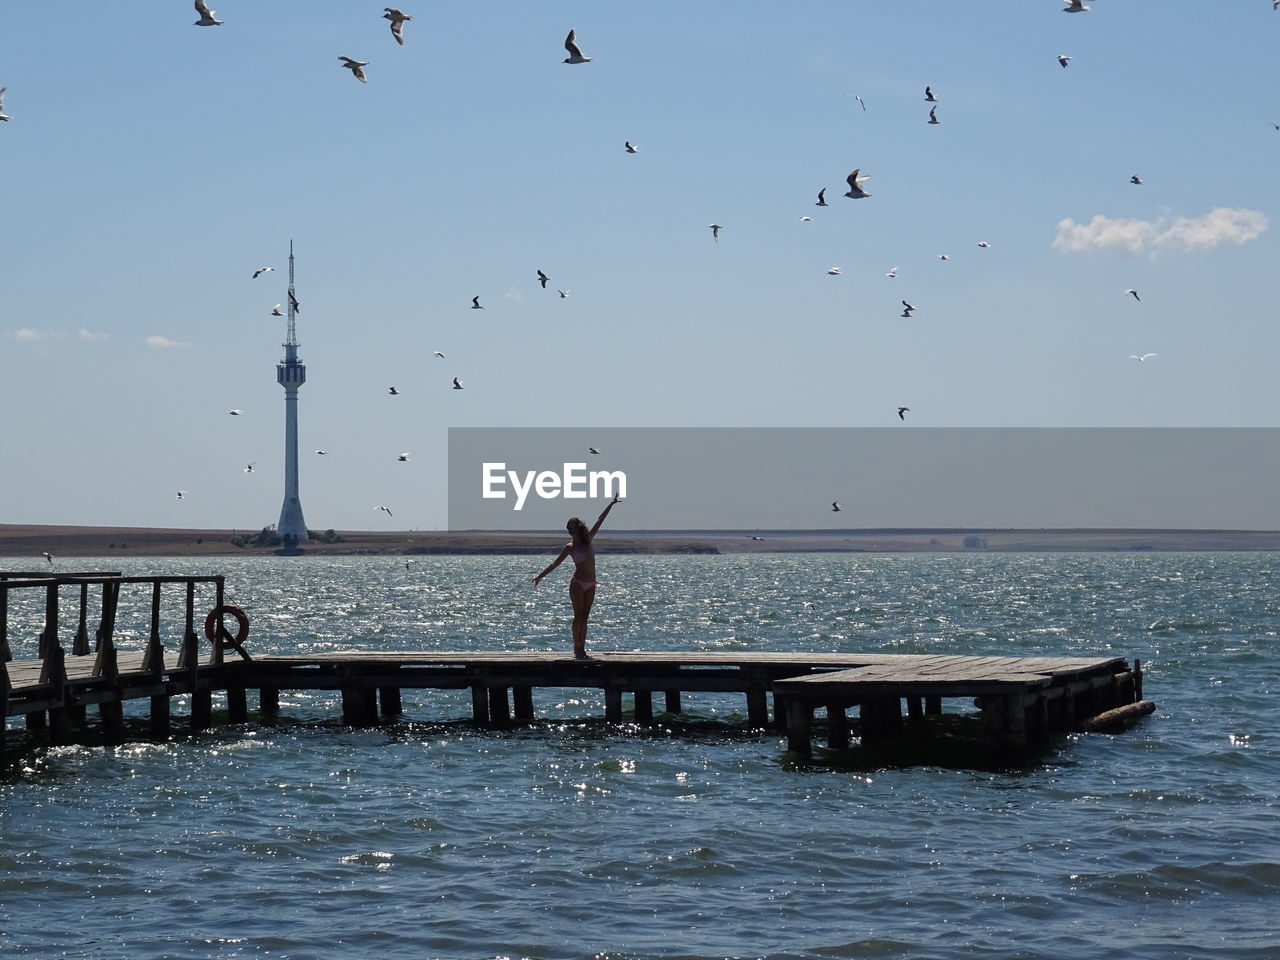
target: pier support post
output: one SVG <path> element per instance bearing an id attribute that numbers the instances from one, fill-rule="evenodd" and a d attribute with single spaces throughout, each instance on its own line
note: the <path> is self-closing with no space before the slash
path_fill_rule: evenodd
<path id="1" fill-rule="evenodd" d="M 104 745 L 111 747 L 122 745 L 125 741 L 123 704 L 119 699 L 113 700 L 104 700 L 99 703 L 99 713 L 103 728 Z"/>
<path id="2" fill-rule="evenodd" d="M 746 691 L 748 725 L 755 730 L 767 727 L 769 723 L 767 693 L 763 686 L 752 686 Z"/>
<path id="3" fill-rule="evenodd" d="M 942 714 L 942 697 L 932 695 L 924 697 L 924 710 L 926 715 L 931 716 L 938 716 Z"/>
<path id="4" fill-rule="evenodd" d="M 982 715 L 986 737 L 995 745 L 1021 748 L 1027 746 L 1026 711 L 1023 692 L 1008 695 L 983 695 L 982 700 Z"/>
<path id="5" fill-rule="evenodd" d="M 208 728 L 212 722 L 212 692 L 208 689 L 194 689 L 191 693 L 191 712 L 190 719 L 192 730 L 198 730 Z"/>
<path id="6" fill-rule="evenodd" d="M 248 723 L 247 692 L 245 686 L 233 685 L 227 688 L 226 695 L 228 714 L 228 722 L 234 724 Z"/>
<path id="7" fill-rule="evenodd" d="M 532 690 L 531 686 L 517 686 L 512 688 L 512 695 L 515 720 L 523 722 L 530 722 L 534 720 Z"/>
<path id="8" fill-rule="evenodd" d="M 828 735 L 828 746 L 834 750 L 848 749 L 850 744 L 849 722 L 844 705 L 828 704 L 826 707 Z"/>
<path id="9" fill-rule="evenodd" d="M 166 695 L 159 695 L 150 697 L 150 730 L 152 738 L 158 740 L 164 740 L 169 737 L 171 730 L 171 721 L 170 698 Z"/>
<path id="10" fill-rule="evenodd" d="M 508 688 L 503 686 L 489 687 L 489 701 L 490 725 L 497 728 L 504 728 L 510 726 L 511 716 L 508 694 Z"/>
<path id="11" fill-rule="evenodd" d="M 634 718 L 637 723 L 649 724 L 653 722 L 653 695 L 651 690 L 636 690 L 634 694 Z"/>
<path id="12" fill-rule="evenodd" d="M 788 749 L 806 758 L 812 757 L 811 732 L 813 706 L 797 697 L 785 699 Z"/>
<path id="13" fill-rule="evenodd" d="M 268 715 L 275 715 L 279 713 L 279 688 L 275 687 L 262 687 L 259 691 L 259 710 L 261 714 Z"/>
<path id="14" fill-rule="evenodd" d="M 681 701 L 681 692 L 678 690 L 669 690 L 665 692 L 665 711 L 668 713 L 678 713 L 682 712 Z"/>
<path id="15" fill-rule="evenodd" d="M 903 731 L 903 720 L 901 712 L 901 699 L 894 697 L 877 697 L 863 701 L 860 705 L 860 715 L 862 730 L 862 741 L 864 746 L 900 735 Z"/>
<path id="16" fill-rule="evenodd" d="M 372 688 L 349 685 L 341 688 L 342 714 L 344 725 L 355 727 L 374 725 L 377 721 L 376 691 Z"/>
<path id="17" fill-rule="evenodd" d="M 472 698 L 473 722 L 480 726 L 488 726 L 490 719 L 488 689 L 479 683 L 471 686 Z"/>
<path id="18" fill-rule="evenodd" d="M 622 690 L 616 687 L 606 687 L 604 691 L 605 701 L 605 722 L 617 723 L 622 721 Z"/>
<path id="19" fill-rule="evenodd" d="M 381 715 L 385 718 L 400 717 L 403 712 L 400 687 L 379 687 L 378 693 L 381 711 Z"/>
<path id="20" fill-rule="evenodd" d="M 25 714 L 25 726 L 28 731 L 42 731 L 47 729 L 47 719 L 45 711 L 35 711 Z"/>

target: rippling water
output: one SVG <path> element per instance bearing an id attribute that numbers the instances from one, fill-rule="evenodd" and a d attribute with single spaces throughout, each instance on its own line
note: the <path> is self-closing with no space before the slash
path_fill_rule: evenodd
<path id="1" fill-rule="evenodd" d="M 469 727 L 469 694 L 405 691 L 403 723 L 372 730 L 343 729 L 332 694 L 284 692 L 278 722 L 215 728 L 160 744 L 24 749 L 0 773 L 0 957 L 154 958 L 726 958 L 1243 958 L 1280 956 L 1270 913 L 1280 893 L 1280 852 L 1275 813 L 1280 775 L 1272 696 L 1280 670 L 1278 556 L 1209 554 L 604 556 L 589 645 L 602 649 L 712 649 L 1138 656 L 1157 712 L 1126 734 L 1067 737 L 1037 766 L 999 774 L 929 767 L 862 772 L 788 768 L 784 740 L 741 733 L 742 698 L 686 694 L 690 724 L 677 731 L 605 726 L 596 691 L 535 691 L 536 725 L 499 735 Z M 226 573 L 229 599 L 251 614 L 251 649 L 569 649 L 566 578 L 530 587 L 543 558 L 379 558 L 126 561 L 124 573 Z M 34 640 L 17 637 L 15 654 L 29 657 Z"/>

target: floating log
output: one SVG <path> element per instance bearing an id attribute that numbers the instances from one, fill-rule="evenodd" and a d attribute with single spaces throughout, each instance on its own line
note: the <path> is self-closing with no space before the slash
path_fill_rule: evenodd
<path id="1" fill-rule="evenodd" d="M 1152 714 L 1156 708 L 1154 701 L 1140 700 L 1098 714 L 1082 721 L 1079 725 L 1079 730 L 1083 732 L 1098 732 L 1121 728 L 1125 723 Z"/>

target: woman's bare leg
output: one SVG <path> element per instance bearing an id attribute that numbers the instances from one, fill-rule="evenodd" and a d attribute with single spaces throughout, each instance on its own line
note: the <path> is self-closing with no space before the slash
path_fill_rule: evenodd
<path id="1" fill-rule="evenodd" d="M 584 589 L 571 579 L 569 591 L 574 614 L 571 631 L 575 658 L 586 658 L 585 644 L 589 614 L 594 601 L 595 587 Z"/>

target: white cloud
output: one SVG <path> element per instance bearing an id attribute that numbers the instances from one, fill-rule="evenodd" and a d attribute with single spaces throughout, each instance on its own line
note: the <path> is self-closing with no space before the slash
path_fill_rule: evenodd
<path id="1" fill-rule="evenodd" d="M 102 332 L 96 332 L 81 328 L 78 332 L 78 336 L 81 340 L 92 341 L 97 341 L 107 339 L 109 335 Z"/>
<path id="2" fill-rule="evenodd" d="M 1268 218 L 1260 212 L 1242 208 L 1217 208 L 1199 217 L 1161 218 L 1155 221 L 1113 218 L 1098 215 L 1086 224 L 1077 224 L 1071 217 L 1058 222 L 1058 231 L 1052 245 L 1055 249 L 1071 252 L 1095 251 L 1120 248 L 1133 253 L 1168 250 L 1183 251 L 1210 250 L 1227 243 L 1242 244 L 1259 237 L 1269 226 Z"/>
<path id="3" fill-rule="evenodd" d="M 174 341 L 162 336 L 154 335 L 146 339 L 147 345 L 154 349 L 183 349 L 190 348 L 192 344 L 185 342 Z"/>
<path id="4" fill-rule="evenodd" d="M 35 342 L 47 339 L 58 338 L 62 335 L 49 329 L 39 330 L 28 328 L 22 328 L 5 335 L 8 337 L 19 342 Z"/>

